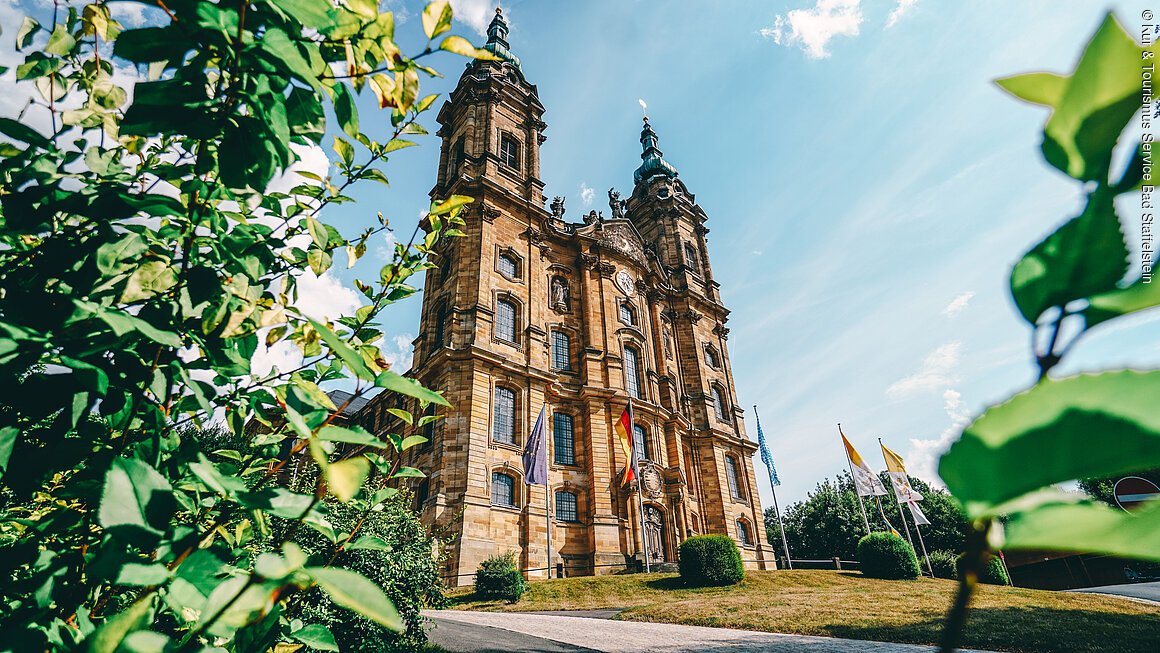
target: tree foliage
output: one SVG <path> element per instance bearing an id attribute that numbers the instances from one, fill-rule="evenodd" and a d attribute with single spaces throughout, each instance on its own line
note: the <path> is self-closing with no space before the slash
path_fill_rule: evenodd
<path id="1" fill-rule="evenodd" d="M 374 279 L 356 282 L 364 303 L 354 314 L 326 322 L 308 318 L 297 304 L 300 277 L 324 274 L 342 254 L 352 266 L 373 237 L 390 229 L 385 217 L 355 235 L 323 221 L 357 183 L 386 183 L 382 164 L 424 130 L 416 120 L 436 99 L 419 93 L 421 77 L 438 74 L 419 61 L 437 50 L 490 58 L 451 35 L 449 3 L 436 1 L 423 15 L 427 44 L 416 56 L 405 56 L 394 42 L 394 16 L 369 0 L 242 0 L 170 0 L 151 4 L 156 21 L 137 29 L 123 30 L 104 3 L 54 3 L 50 21 L 27 19 L 15 37 L 25 56 L 14 75 L 35 94 L 21 115 L 0 117 L 0 463 L 4 504 L 0 523 L 0 648 L 19 651 L 265 651 L 275 644 L 327 640 L 325 627 L 292 619 L 304 590 L 320 587 L 334 603 L 391 630 L 405 625 L 381 585 L 293 543 L 297 533 L 310 528 L 339 552 L 355 546 L 360 528 L 337 529 L 328 512 L 328 495 L 365 515 L 382 508 L 390 493 L 369 491 L 363 481 L 420 474 L 399 466 L 396 453 L 422 439 L 382 436 L 332 423 L 340 410 L 320 388 L 343 380 L 357 397 L 377 388 L 444 405 L 442 397 L 387 368 L 375 320 L 392 304 L 416 292 L 407 280 L 429 266 L 425 258 L 441 239 L 457 235 L 464 197 L 442 198 Z M 305 357 L 301 365 L 261 373 L 250 365 L 256 351 L 286 341 Z M 290 457 L 308 456 L 318 468 L 317 483 L 303 493 L 284 486 L 281 473 Z M 334 164 L 324 175 L 289 170 L 302 150 L 326 144 L 334 150 Z M 222 449 L 204 451 L 188 429 L 219 418 L 225 426 Z M 374 95 L 384 119 L 360 122 L 355 97 Z M 365 453 L 337 454 L 336 443 L 358 443 Z"/>
<path id="2" fill-rule="evenodd" d="M 1113 507 L 1119 507 L 1115 499 L 1114 487 L 1117 481 L 1127 476 L 1136 476 L 1150 481 L 1160 486 L 1160 469 L 1153 469 L 1126 473 L 1108 477 L 1096 478 L 1081 478 L 1078 484 L 1081 489 L 1092 498 Z"/>

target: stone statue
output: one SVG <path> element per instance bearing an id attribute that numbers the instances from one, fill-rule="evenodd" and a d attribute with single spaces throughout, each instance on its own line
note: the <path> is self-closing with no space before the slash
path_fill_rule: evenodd
<path id="1" fill-rule="evenodd" d="M 609 205 L 612 212 L 612 219 L 624 219 L 627 202 L 620 199 L 620 193 L 611 187 L 608 192 L 609 201 Z"/>
<path id="2" fill-rule="evenodd" d="M 596 210 L 592 210 L 587 214 L 583 216 L 584 224 L 591 224 L 599 222 L 603 219 L 603 216 L 599 214 Z"/>
<path id="3" fill-rule="evenodd" d="M 557 277 L 552 278 L 551 289 L 552 307 L 560 311 L 566 312 L 570 311 L 570 291 L 567 282 L 561 277 Z"/>
<path id="4" fill-rule="evenodd" d="M 550 204 L 551 214 L 553 218 L 562 220 L 565 212 L 565 199 L 560 196 L 556 196 Z"/>

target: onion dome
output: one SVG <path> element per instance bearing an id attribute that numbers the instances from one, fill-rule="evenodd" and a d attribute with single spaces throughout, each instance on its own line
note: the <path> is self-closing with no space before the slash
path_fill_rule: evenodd
<path id="1" fill-rule="evenodd" d="M 651 127 L 646 115 L 640 139 L 643 149 L 641 157 L 643 161 L 639 168 L 634 173 L 634 182 L 639 183 L 656 176 L 661 175 L 671 178 L 676 178 L 679 174 L 676 169 L 662 158 L 663 153 L 657 148 L 658 138 L 655 132 Z"/>
<path id="2" fill-rule="evenodd" d="M 482 49 L 486 50 L 503 60 L 513 64 L 518 70 L 520 67 L 520 59 L 511 52 L 507 38 L 509 31 L 507 23 L 502 14 L 502 8 L 496 7 L 496 13 L 487 30 L 488 39 Z"/>

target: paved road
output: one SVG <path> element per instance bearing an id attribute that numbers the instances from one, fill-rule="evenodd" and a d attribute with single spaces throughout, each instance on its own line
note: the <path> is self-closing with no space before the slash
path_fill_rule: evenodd
<path id="1" fill-rule="evenodd" d="M 495 613 L 456 611 L 432 611 L 425 613 L 434 619 L 436 627 L 431 633 L 432 641 L 454 653 L 508 653 L 514 651 L 542 652 L 625 653 L 653 652 L 666 653 L 711 651 L 715 653 L 932 653 L 933 647 L 820 637 L 763 633 L 749 631 L 654 623 L 634 622 L 540 613 Z"/>
<path id="2" fill-rule="evenodd" d="M 1160 582 L 1149 582 L 1147 583 L 1138 583 L 1085 588 L 1067 591 L 1075 592 L 1107 594 L 1160 603 Z"/>

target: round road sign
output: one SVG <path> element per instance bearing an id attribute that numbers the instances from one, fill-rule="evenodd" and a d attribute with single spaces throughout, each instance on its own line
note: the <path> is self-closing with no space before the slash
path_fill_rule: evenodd
<path id="1" fill-rule="evenodd" d="M 1138 508 L 1145 503 L 1152 500 L 1160 499 L 1160 487 L 1151 481 L 1138 477 L 1130 476 L 1118 480 L 1114 487 L 1114 494 L 1117 504 L 1126 511 L 1131 511 Z"/>

